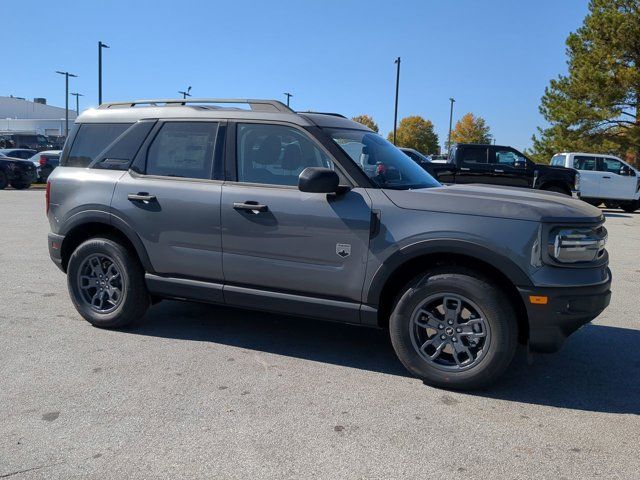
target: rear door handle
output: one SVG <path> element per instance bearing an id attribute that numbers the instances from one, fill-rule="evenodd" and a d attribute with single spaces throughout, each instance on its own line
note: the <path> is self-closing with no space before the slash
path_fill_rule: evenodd
<path id="1" fill-rule="evenodd" d="M 470 171 L 470 168 L 462 167 L 460 167 L 460 170 L 463 171 Z"/>
<path id="2" fill-rule="evenodd" d="M 149 203 L 157 200 L 156 196 L 148 194 L 149 193 L 144 192 L 140 192 L 136 194 L 129 194 L 127 198 L 128 198 L 129 201 L 136 202 L 140 202 Z"/>
<path id="3" fill-rule="evenodd" d="M 504 170 L 500 169 L 495 169 L 494 172 L 499 173 L 504 173 Z"/>
<path id="4" fill-rule="evenodd" d="M 611 177 L 609 176 L 604 176 L 601 178 L 606 179 L 611 179 Z"/>
<path id="5" fill-rule="evenodd" d="M 264 212 L 268 212 L 268 206 L 263 204 L 258 203 L 253 201 L 248 201 L 243 203 L 239 202 L 234 202 L 233 208 L 237 210 L 241 210 L 250 211 L 254 213 Z"/>

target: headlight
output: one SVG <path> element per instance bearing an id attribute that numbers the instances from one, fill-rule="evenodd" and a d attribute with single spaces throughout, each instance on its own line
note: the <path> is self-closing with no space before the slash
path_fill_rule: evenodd
<path id="1" fill-rule="evenodd" d="M 592 262 L 604 255 L 607 238 L 607 230 L 602 226 L 588 228 L 565 228 L 561 227 L 553 230 L 550 235 L 548 245 L 548 254 L 556 261 L 563 263 Z"/>

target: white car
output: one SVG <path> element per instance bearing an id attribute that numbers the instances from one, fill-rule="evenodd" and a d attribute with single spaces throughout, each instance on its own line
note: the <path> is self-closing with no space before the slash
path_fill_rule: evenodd
<path id="1" fill-rule="evenodd" d="M 580 173 L 580 199 L 597 206 L 604 202 L 607 207 L 619 207 L 628 212 L 632 212 L 640 208 L 640 171 L 619 158 L 610 155 L 572 152 L 567 152 L 554 155 L 551 160 L 551 165 L 577 169 Z"/>

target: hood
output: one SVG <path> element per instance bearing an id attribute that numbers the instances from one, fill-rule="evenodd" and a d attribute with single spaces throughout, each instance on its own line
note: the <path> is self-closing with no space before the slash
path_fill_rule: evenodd
<path id="1" fill-rule="evenodd" d="M 543 222 L 593 223 L 602 221 L 604 217 L 600 210 L 582 201 L 562 194 L 522 188 L 481 185 L 457 185 L 415 190 L 383 190 L 388 198 L 398 207 L 407 209 L 435 211 L 439 212 Z"/>

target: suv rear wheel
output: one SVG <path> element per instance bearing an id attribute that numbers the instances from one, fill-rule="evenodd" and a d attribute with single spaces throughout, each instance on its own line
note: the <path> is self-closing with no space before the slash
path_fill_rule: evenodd
<path id="1" fill-rule="evenodd" d="M 469 270 L 457 268 L 435 270 L 414 280 L 403 292 L 392 313 L 390 320 L 390 335 L 393 346 L 398 356 L 407 369 L 430 385 L 455 389 L 471 389 L 484 387 L 495 381 L 509 365 L 515 353 L 517 342 L 517 324 L 514 311 L 507 297 L 495 284 Z"/>
<path id="2" fill-rule="evenodd" d="M 144 271 L 135 257 L 122 245 L 112 238 L 92 238 L 79 245 L 70 257 L 67 272 L 68 289 L 73 302 L 79 313 L 94 326 L 104 328 L 116 328 L 126 326 L 145 315 L 150 302 L 144 279 Z"/>

